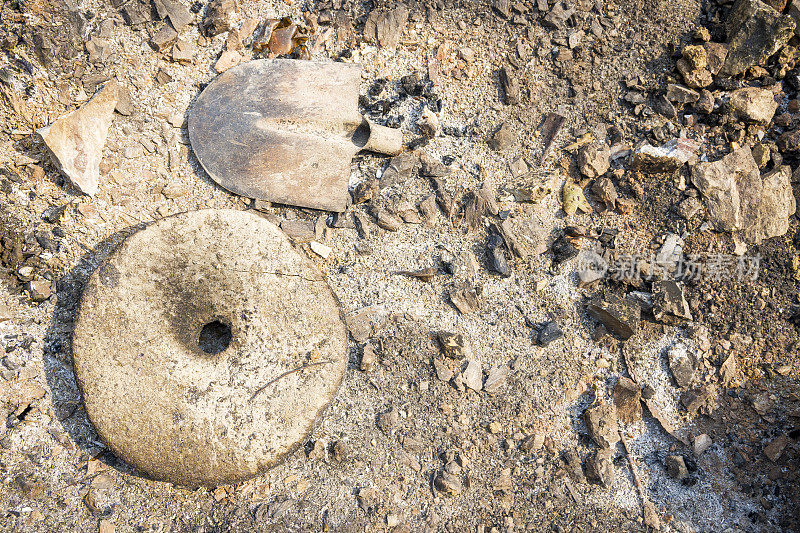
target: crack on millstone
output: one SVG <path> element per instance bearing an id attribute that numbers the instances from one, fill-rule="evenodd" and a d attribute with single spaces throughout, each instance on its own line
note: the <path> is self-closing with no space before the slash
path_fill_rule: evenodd
<path id="1" fill-rule="evenodd" d="M 281 379 L 293 373 L 298 372 L 310 367 L 319 366 L 325 364 L 331 363 L 334 361 L 328 360 L 305 364 L 293 369 L 284 372 L 271 380 L 255 391 L 251 397 L 251 402 L 259 394 L 263 391 L 268 387 Z"/>

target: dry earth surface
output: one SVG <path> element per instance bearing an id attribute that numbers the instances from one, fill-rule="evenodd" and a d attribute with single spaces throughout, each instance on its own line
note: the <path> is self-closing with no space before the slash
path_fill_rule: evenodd
<path id="1" fill-rule="evenodd" d="M 682 83 L 675 62 L 698 28 L 708 28 L 712 41 L 724 42 L 729 4 L 680 0 L 576 0 L 566 22 L 546 18 L 560 9 L 545 0 L 512 3 L 448 0 L 411 2 L 396 46 L 380 46 L 363 34 L 371 12 L 396 7 L 386 2 L 240 0 L 232 25 L 288 16 L 311 33 L 305 49 L 313 58 L 358 62 L 363 66 L 361 109 L 375 122 L 400 127 L 415 168 L 386 184 L 389 157 L 362 153 L 354 159 L 350 181 L 356 203 L 343 216 L 240 198 L 216 185 L 204 172 L 189 146 L 186 122 L 194 100 L 216 73 L 214 66 L 223 50 L 236 48 L 226 30 L 212 37 L 201 27 L 209 5 L 204 0 L 188 6 L 192 21 L 180 29 L 181 46 L 155 50 L 150 40 L 163 23 L 149 2 L 18 0 L 3 3 L 0 13 L 2 107 L 0 113 L 0 371 L 0 531 L 608 531 L 649 529 L 635 477 L 666 531 L 785 531 L 798 527 L 800 377 L 798 219 L 790 215 L 788 232 L 748 248 L 745 257 L 761 256 L 758 279 L 704 278 L 682 284 L 692 320 L 656 320 L 646 302 L 642 322 L 627 341 L 607 331 L 585 310 L 591 296 L 655 290 L 651 281 L 618 282 L 608 278 L 582 285 L 571 246 L 612 259 L 628 253 L 648 257 L 660 250 L 669 233 L 682 236 L 684 255 L 733 254 L 731 233 L 711 231 L 704 207 L 686 217 L 677 205 L 698 196 L 686 164 L 672 172 L 637 172 L 627 151 L 646 141 L 656 146 L 680 136 L 698 140 L 700 158 L 713 162 L 737 146 L 763 142 L 774 154 L 768 168 L 798 164 L 797 154 L 776 139 L 798 125 L 796 72 L 773 58 L 758 70 L 711 85 L 718 108 L 708 117 L 691 106 L 666 111 L 654 103 L 670 83 Z M 273 221 L 306 221 L 311 236 L 293 235 L 325 275 L 352 327 L 345 381 L 306 444 L 269 472 L 235 486 L 188 488 L 149 480 L 116 458 L 99 439 L 84 411 L 71 363 L 71 335 L 86 279 L 124 237 L 165 216 L 205 207 L 250 210 Z M 35 130 L 76 109 L 112 78 L 130 94 L 129 108 L 118 104 L 104 149 L 97 195 L 83 195 L 61 173 Z M 583 179 L 574 161 L 588 135 L 612 148 L 611 169 L 606 168 L 622 201 L 608 210 L 588 186 L 591 213 L 566 214 L 562 209 L 562 182 Z M 728 91 L 743 85 L 774 86 L 778 111 L 762 128 L 722 119 Z M 613 442 L 603 464 L 611 470 L 601 483 L 585 478 L 601 449 L 585 423 L 584 410 L 615 405 L 631 417 L 618 423 L 628 446 Z M 548 251 L 520 258 L 490 245 L 502 220 L 536 220 Z M 431 159 L 447 167 L 438 203 L 456 199 L 451 213 L 436 209 L 424 223 L 374 224 L 377 207 L 399 214 L 404 201 L 415 207 L 435 193 Z M 621 376 L 633 377 L 649 399 L 642 415 L 638 394 L 627 406 L 613 393 Z M 463 335 L 466 358 L 445 358 L 436 334 L 442 330 Z M 519 178 L 552 184 L 539 201 L 527 202 L 512 193 Z M 545 158 L 542 122 L 550 112 L 566 118 Z M 480 188 L 496 199 L 499 210 L 469 218 Z M 693 382 L 683 386 L 670 359 L 688 353 Z M 478 296 L 464 310 L 455 305 L 450 293 L 468 284 Z M 564 336 L 540 343 L 540 328 L 555 322 Z M 425 135 L 424 114 L 438 117 L 436 135 Z M 324 258 L 309 249 L 311 238 L 332 248 Z M 429 281 L 402 274 L 431 267 L 435 270 Z M 260 56 L 244 34 L 243 60 Z M 506 275 L 498 273 L 493 254 L 511 263 Z M 505 122 L 510 134 L 499 147 L 495 132 Z M 357 332 L 353 314 L 371 323 Z"/>

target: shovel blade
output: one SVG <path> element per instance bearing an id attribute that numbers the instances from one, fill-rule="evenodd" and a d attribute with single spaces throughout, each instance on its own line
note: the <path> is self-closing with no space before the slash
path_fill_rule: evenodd
<path id="1" fill-rule="evenodd" d="M 213 180 L 223 187 L 239 195 L 278 203 L 338 212 L 346 209 L 349 199 L 348 187 L 351 159 L 360 148 L 352 140 L 363 119 L 358 112 L 358 90 L 361 72 L 360 66 L 353 64 L 274 59 L 251 61 L 227 71 L 213 80 L 199 96 L 189 115 L 189 134 L 192 147 L 200 163 Z"/>

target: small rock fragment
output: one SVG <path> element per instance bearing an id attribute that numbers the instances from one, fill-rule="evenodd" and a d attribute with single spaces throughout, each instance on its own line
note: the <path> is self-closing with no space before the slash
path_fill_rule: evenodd
<path id="1" fill-rule="evenodd" d="M 444 382 L 448 382 L 454 377 L 454 372 L 446 365 L 444 361 L 437 358 L 433 360 L 434 369 L 438 378 L 439 379 Z"/>
<path id="2" fill-rule="evenodd" d="M 488 246 L 489 258 L 490 262 L 489 266 L 491 270 L 499 274 L 504 277 L 511 277 L 511 269 L 509 265 L 503 249 L 504 240 L 501 236 L 493 232 L 489 237 Z"/>
<path id="3" fill-rule="evenodd" d="M 638 384 L 629 378 L 623 376 L 619 378 L 613 392 L 613 399 L 619 418 L 623 423 L 628 424 L 634 423 L 640 419 L 642 415 L 641 398 L 641 390 Z"/>
<path id="4" fill-rule="evenodd" d="M 768 124 L 771 120 L 779 104 L 775 100 L 774 94 L 771 90 L 758 87 L 747 87 L 732 91 L 730 98 L 730 105 L 733 112 L 738 119 L 764 124 Z"/>
<path id="5" fill-rule="evenodd" d="M 764 453 L 773 463 L 777 463 L 786 448 L 790 442 L 790 438 L 786 435 L 782 434 L 764 447 Z"/>
<path id="6" fill-rule="evenodd" d="M 377 425 L 382 431 L 388 435 L 392 432 L 393 428 L 399 423 L 399 412 L 396 407 L 392 407 L 391 409 L 378 415 L 377 420 Z"/>
<path id="7" fill-rule="evenodd" d="M 462 374 L 463 381 L 466 386 L 476 391 L 480 391 L 483 387 L 483 373 L 481 365 L 478 361 L 473 359 L 468 361 L 467 365 Z"/>
<path id="8" fill-rule="evenodd" d="M 204 18 L 201 25 L 204 31 L 207 35 L 212 37 L 231 29 L 233 22 L 235 12 L 239 10 L 235 0 L 212 0 L 209 4 Z"/>
<path id="9" fill-rule="evenodd" d="M 565 335 L 559 326 L 555 321 L 548 321 L 542 326 L 537 335 L 537 343 L 541 346 L 546 346 Z"/>
<path id="10" fill-rule="evenodd" d="M 500 366 L 491 368 L 489 372 L 483 388 L 488 393 L 493 393 L 502 388 L 505 384 L 510 371 L 509 365 L 502 365 Z"/>
<path id="11" fill-rule="evenodd" d="M 464 225 L 470 232 L 475 231 L 482 226 L 482 221 L 486 211 L 486 203 L 482 197 L 473 191 L 465 195 L 464 220 Z"/>
<path id="12" fill-rule="evenodd" d="M 451 173 L 451 169 L 439 161 L 427 154 L 423 154 L 420 158 L 421 165 L 420 170 L 420 175 L 432 178 L 443 178 L 447 176 Z M 434 185 L 437 189 L 440 188 L 435 182 Z"/>
<path id="13" fill-rule="evenodd" d="M 653 312 L 656 320 L 669 324 L 675 324 L 685 320 L 692 320 L 692 315 L 688 303 L 685 298 L 682 286 L 677 282 L 673 280 L 655 280 L 653 284 L 652 298 L 653 302 Z"/>
<path id="14" fill-rule="evenodd" d="M 497 151 L 503 151 L 511 147 L 514 142 L 515 138 L 511 125 L 507 122 L 504 122 L 492 135 L 489 141 L 490 148 Z"/>
<path id="15" fill-rule="evenodd" d="M 667 354 L 669 366 L 673 376 L 679 388 L 684 389 L 688 389 L 694 380 L 695 374 L 695 364 L 694 359 L 687 346 L 682 343 L 678 343 L 669 349 Z"/>
<path id="16" fill-rule="evenodd" d="M 153 36 L 150 41 L 153 47 L 159 52 L 163 52 L 175 43 L 178 37 L 177 33 L 170 23 L 164 23 L 156 32 Z"/>
<path id="17" fill-rule="evenodd" d="M 770 148 L 762 143 L 758 143 L 753 146 L 751 151 L 754 159 L 759 168 L 763 170 L 767 165 L 771 158 Z"/>
<path id="18" fill-rule="evenodd" d="M 177 31 L 181 31 L 185 27 L 191 22 L 193 18 L 188 8 L 176 0 L 154 0 L 154 2 L 158 15 L 162 20 L 169 19 L 172 25 Z"/>
<path id="19" fill-rule="evenodd" d="M 505 99 L 505 103 L 509 105 L 515 105 L 519 103 L 520 99 L 520 89 L 518 80 L 514 75 L 506 66 L 500 69 L 499 77 Z"/>
<path id="20" fill-rule="evenodd" d="M 610 167 L 610 149 L 606 144 L 591 143 L 579 149 L 577 159 L 580 172 L 585 176 L 591 179 L 601 176 L 607 172 Z"/>
<path id="21" fill-rule="evenodd" d="M 686 104 L 694 103 L 698 101 L 701 94 L 694 90 L 678 84 L 668 84 L 667 87 L 666 97 L 670 102 Z"/>
<path id="22" fill-rule="evenodd" d="M 282 231 L 292 240 L 297 243 L 307 243 L 312 241 L 316 237 L 314 223 L 308 220 L 294 220 L 282 220 L 280 226 Z"/>
<path id="23" fill-rule="evenodd" d="M 535 255 L 540 255 L 546 252 L 548 247 L 547 239 L 549 231 L 540 223 L 532 218 L 514 217 L 510 217 L 499 224 L 499 229 L 502 236 L 510 251 L 516 256 L 522 259 Z"/>
<path id="24" fill-rule="evenodd" d="M 463 336 L 464 335 L 443 331 L 437 333 L 437 337 L 443 354 L 444 355 L 453 359 L 463 359 L 465 355 L 465 342 Z"/>
<path id="25" fill-rule="evenodd" d="M 702 204 L 698 198 L 694 197 L 689 197 L 679 203 L 677 207 L 677 211 L 679 215 L 687 220 L 691 220 L 695 215 L 697 215 L 702 208 Z"/>
<path id="26" fill-rule="evenodd" d="M 386 210 L 382 208 L 373 208 L 371 211 L 376 220 L 376 224 L 380 227 L 388 231 L 398 231 L 402 225 L 402 221 L 397 217 Z"/>
<path id="27" fill-rule="evenodd" d="M 579 253 L 577 270 L 579 278 L 579 287 L 587 287 L 606 277 L 609 267 L 607 261 L 601 256 L 595 252 L 588 250 L 583 250 Z"/>
<path id="28" fill-rule="evenodd" d="M 377 309 L 373 306 L 369 306 L 361 309 L 346 316 L 345 320 L 349 331 L 354 340 L 359 343 L 367 341 L 372 335 L 374 325 L 377 319 Z"/>
<path id="29" fill-rule="evenodd" d="M 371 371 L 374 367 L 377 362 L 377 355 L 374 344 L 370 341 L 365 344 L 360 364 L 360 369 L 367 372 Z"/>
<path id="30" fill-rule="evenodd" d="M 596 298 L 589 303 L 587 307 L 589 314 L 599 321 L 610 331 L 618 335 L 621 339 L 625 340 L 632 336 L 637 330 L 641 316 L 641 308 L 636 304 L 625 298 L 620 298 L 612 293 L 608 293 L 603 300 Z"/>
<path id="31" fill-rule="evenodd" d="M 588 480 L 598 483 L 607 488 L 612 485 L 614 478 L 614 468 L 612 460 L 613 456 L 613 450 L 609 448 L 603 449 L 595 450 L 586 461 L 586 476 Z"/>
<path id="32" fill-rule="evenodd" d="M 711 447 L 712 443 L 712 440 L 710 436 L 704 433 L 699 435 L 694 438 L 693 449 L 695 457 L 698 457 Z"/>
<path id="33" fill-rule="evenodd" d="M 678 169 L 694 158 L 700 147 L 699 142 L 686 138 L 678 138 L 680 139 L 670 141 L 660 147 L 654 147 L 646 143 L 635 150 L 632 156 L 632 164 L 635 169 L 650 172 L 672 172 Z"/>
<path id="34" fill-rule="evenodd" d="M 678 455 L 670 455 L 665 460 L 665 465 L 668 475 L 674 479 L 678 480 L 682 480 L 688 477 L 688 471 L 683 457 Z"/>
<path id="35" fill-rule="evenodd" d="M 99 167 L 109 128 L 113 119 L 113 113 L 117 103 L 118 87 L 116 81 L 110 81 L 88 102 L 82 107 L 58 119 L 50 125 L 37 131 L 53 156 L 61 170 L 78 189 L 85 194 L 93 196 L 97 193 L 99 182 Z"/>
<path id="36" fill-rule="evenodd" d="M 574 482 L 581 484 L 586 483 L 586 478 L 578 455 L 575 450 L 564 450 L 561 457 L 565 465 L 566 472 Z"/>
<path id="37" fill-rule="evenodd" d="M 728 386 L 735 380 L 738 375 L 738 369 L 737 358 L 735 354 L 730 354 L 721 365 L 719 370 L 720 376 L 723 386 Z"/>
<path id="38" fill-rule="evenodd" d="M 614 183 L 609 178 L 603 177 L 596 180 L 592 187 L 592 191 L 603 204 L 607 211 L 613 211 L 616 207 L 616 203 L 618 198 L 618 194 Z"/>
<path id="39" fill-rule="evenodd" d="M 600 404 L 586 410 L 584 414 L 584 421 L 591 437 L 601 448 L 609 448 L 615 445 L 620 439 L 618 429 L 616 408 L 610 404 Z"/>
<path id="40" fill-rule="evenodd" d="M 396 156 L 391 159 L 387 168 L 381 176 L 380 185 L 381 189 L 392 186 L 404 184 L 410 177 L 419 160 L 413 153 L 407 152 Z"/>
<path id="41" fill-rule="evenodd" d="M 217 73 L 222 73 L 239 64 L 243 57 L 239 51 L 233 50 L 227 50 L 222 52 L 222 53 L 215 63 L 214 68 Z"/>
<path id="42" fill-rule="evenodd" d="M 312 251 L 316 254 L 325 259 L 332 253 L 332 248 L 324 244 L 320 243 L 316 241 L 311 241 L 309 245 Z"/>
<path id="43" fill-rule="evenodd" d="M 462 470 L 460 466 L 454 461 L 450 461 L 445 467 L 443 471 L 438 474 L 434 480 L 434 486 L 441 492 L 451 495 L 458 495 L 463 491 Z"/>
<path id="44" fill-rule="evenodd" d="M 28 291 L 31 299 L 35 302 L 43 302 L 52 296 L 52 285 L 49 280 L 41 279 L 33 280 L 28 283 Z"/>
<path id="45" fill-rule="evenodd" d="M 474 313 L 479 308 L 478 294 L 475 288 L 471 283 L 466 282 L 454 288 L 449 293 L 449 297 L 452 303 L 461 314 L 466 315 Z"/>
<path id="46" fill-rule="evenodd" d="M 542 431 L 538 431 L 524 438 L 519 447 L 523 452 L 527 453 L 538 452 L 542 448 L 545 439 L 545 435 Z"/>
<path id="47" fill-rule="evenodd" d="M 425 105 L 418 121 L 417 126 L 422 134 L 429 138 L 435 137 L 438 133 L 440 129 L 440 123 L 437 115 Z"/>
<path id="48" fill-rule="evenodd" d="M 435 267 L 429 267 L 423 269 L 412 271 L 399 271 L 398 273 L 412 277 L 420 280 L 424 282 L 429 282 L 435 277 L 439 270 Z"/>

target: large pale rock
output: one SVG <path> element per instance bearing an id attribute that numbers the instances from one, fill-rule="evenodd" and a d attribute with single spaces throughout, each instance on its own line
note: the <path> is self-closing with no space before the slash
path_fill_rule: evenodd
<path id="1" fill-rule="evenodd" d="M 745 229 L 744 236 L 745 241 L 753 244 L 757 244 L 768 238 L 785 235 L 789 228 L 789 219 L 796 211 L 797 205 L 790 182 L 791 170 L 790 166 L 784 165 L 768 173 L 763 176 L 763 187 L 761 201 L 758 206 L 758 211 L 755 221 Z"/>
<path id="2" fill-rule="evenodd" d="M 760 197 L 763 186 L 758 167 L 748 147 L 743 147 L 714 162 L 701 162 L 694 167 L 692 173 L 692 181 L 703 195 L 708 210 L 711 223 L 717 231 L 733 232 L 744 229 L 748 221 L 753 219 L 757 211 L 756 199 Z"/>
<path id="3" fill-rule="evenodd" d="M 97 192 L 99 181 L 99 166 L 118 98 L 118 84 L 112 80 L 84 106 L 58 119 L 50 125 L 38 130 L 38 133 L 42 138 L 65 176 L 83 193 L 92 196 Z"/>
<path id="4" fill-rule="evenodd" d="M 758 244 L 768 238 L 785 234 L 788 229 L 788 219 L 796 211 L 796 204 L 790 184 L 791 169 L 785 166 L 774 170 L 762 178 L 757 164 L 749 148 L 743 147 L 714 162 L 697 164 L 692 170 L 692 181 L 703 195 L 711 223 L 717 231 L 731 232 L 743 238 L 748 244 Z"/>
<path id="5" fill-rule="evenodd" d="M 306 441 L 317 420 L 338 389 L 347 365 L 347 332 L 336 300 L 324 277 L 304 254 L 295 249 L 280 229 L 258 215 L 234 210 L 204 210 L 168 217 L 131 236 L 93 274 L 84 293 L 72 343 L 75 372 L 88 416 L 102 439 L 117 456 L 155 479 L 191 486 L 215 486 L 243 481 L 273 466 Z"/>

